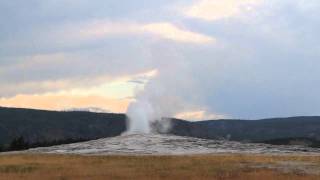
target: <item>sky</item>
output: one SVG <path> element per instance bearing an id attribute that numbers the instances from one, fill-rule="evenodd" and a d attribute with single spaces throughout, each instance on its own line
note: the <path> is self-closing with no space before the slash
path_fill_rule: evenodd
<path id="1" fill-rule="evenodd" d="M 255 119 L 262 118 L 307 115 L 320 115 L 320 35 L 320 2 L 316 0 L 150 0 L 127 1 L 111 0 L 2 0 L 0 6 L 0 106 L 56 110 L 91 107 L 104 109 L 109 112 L 126 113 L 131 105 L 147 101 L 154 111 L 162 116 L 183 118 L 193 120 L 231 118 Z"/>

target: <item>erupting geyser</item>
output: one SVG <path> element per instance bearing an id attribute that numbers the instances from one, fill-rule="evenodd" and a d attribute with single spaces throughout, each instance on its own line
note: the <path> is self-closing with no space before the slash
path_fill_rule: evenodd
<path id="1" fill-rule="evenodd" d="M 153 120 L 154 120 L 153 113 L 153 109 L 151 105 L 147 102 L 141 101 L 138 101 L 131 103 L 128 108 L 127 115 L 129 117 L 128 121 L 127 119 L 128 133 L 150 133 L 151 131 L 150 125 Z"/>

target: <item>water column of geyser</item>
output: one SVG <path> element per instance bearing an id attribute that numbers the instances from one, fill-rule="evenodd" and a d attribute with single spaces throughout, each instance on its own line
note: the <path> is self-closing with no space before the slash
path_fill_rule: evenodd
<path id="1" fill-rule="evenodd" d="M 127 133 L 133 133 L 131 134 L 138 133 L 150 133 L 151 131 L 150 124 L 153 120 L 153 109 L 149 102 L 138 100 L 140 101 L 136 101 L 130 104 L 127 111 L 128 120 L 127 121 L 127 126 L 128 128 Z"/>
<path id="2" fill-rule="evenodd" d="M 184 72 L 184 68 L 183 62 L 175 60 L 176 61 L 171 62 L 169 67 L 167 66 L 163 67 L 160 75 L 160 70 L 155 70 L 152 76 L 150 76 L 146 79 L 148 79 L 144 85 L 143 88 L 136 92 L 135 97 L 135 101 L 131 102 L 128 108 L 126 113 L 128 117 L 127 124 L 127 130 L 126 134 L 145 133 L 152 133 L 156 132 L 165 133 L 169 131 L 171 127 L 171 121 L 163 117 L 172 117 L 179 112 L 183 111 L 186 105 L 185 101 L 181 97 L 181 92 L 176 90 L 177 88 L 181 89 L 181 87 L 189 88 L 190 84 L 191 86 L 190 79 Z M 174 73 L 174 80 L 170 80 Z"/>

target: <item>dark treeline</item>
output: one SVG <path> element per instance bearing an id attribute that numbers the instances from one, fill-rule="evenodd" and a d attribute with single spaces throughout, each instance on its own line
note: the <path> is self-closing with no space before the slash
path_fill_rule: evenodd
<path id="1" fill-rule="evenodd" d="M 34 147 L 49 146 L 83 141 L 118 136 L 127 130 L 126 115 L 124 114 L 77 112 L 63 112 L 38 110 L 0 107 L 0 149 L 7 151 L 25 149 Z M 320 137 L 320 116 L 299 116 L 301 117 L 278 118 L 255 120 L 235 120 L 237 119 L 198 121 L 191 122 L 178 119 L 164 118 L 163 121 L 169 121 L 164 123 L 155 122 L 152 126 L 155 132 L 208 139 L 221 139 L 245 142 L 259 142 L 271 144 L 303 144 L 314 147 L 319 147 Z M 167 124 L 171 124 L 169 129 Z"/>
<path id="2" fill-rule="evenodd" d="M 276 118 L 257 120 L 218 120 L 198 121 L 192 122 L 176 119 L 170 119 L 171 128 L 166 133 L 183 136 L 187 136 L 208 139 L 222 139 L 245 142 L 258 142 L 273 143 L 277 141 L 283 143 L 287 143 L 287 141 L 291 143 L 304 142 L 315 144 L 320 141 L 320 116 L 302 116 L 298 117 Z M 157 129 L 161 129 L 161 123 L 160 125 L 156 125 Z"/>
<path id="3" fill-rule="evenodd" d="M 73 140 L 86 139 L 90 140 L 109 137 L 118 136 L 126 130 L 126 116 L 123 114 L 101 113 L 81 112 L 68 112 L 50 111 L 14 108 L 6 108 L 0 107 L 0 144 L 9 144 L 18 137 L 22 136 L 24 140 L 32 144 L 39 142 L 55 142 L 57 139 L 68 142 L 71 138 Z"/>
<path id="4" fill-rule="evenodd" d="M 6 144 L 0 145 L 0 152 L 15 151 L 26 150 L 31 148 L 42 147 L 47 147 L 57 145 L 68 144 L 87 141 L 89 140 L 87 139 L 78 138 L 80 139 L 74 139 L 70 138 L 61 140 L 45 141 L 41 142 L 30 143 L 27 141 L 21 136 L 20 136 L 16 138 L 15 138 L 8 144 Z"/>
<path id="5" fill-rule="evenodd" d="M 271 139 L 271 140 L 256 142 L 258 143 L 262 143 L 276 145 L 301 145 L 310 147 L 315 148 L 320 148 L 320 141 L 316 139 L 312 138 L 298 137 L 294 138 L 289 138 Z"/>

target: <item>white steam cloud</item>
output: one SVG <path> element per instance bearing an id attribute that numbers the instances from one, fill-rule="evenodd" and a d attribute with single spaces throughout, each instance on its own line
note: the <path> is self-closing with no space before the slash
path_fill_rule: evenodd
<path id="1" fill-rule="evenodd" d="M 169 117 L 173 117 L 177 114 L 184 111 L 188 111 L 197 106 L 194 106 L 194 98 L 198 93 L 190 96 L 190 92 L 197 92 L 196 87 L 193 83 L 192 76 L 190 73 L 190 68 L 186 62 L 179 56 L 166 56 L 166 58 L 176 59 L 170 63 L 170 66 L 157 64 L 159 68 L 156 76 L 153 76 L 151 80 L 147 82 L 143 90 L 136 93 L 135 101 L 130 104 L 127 111 L 128 118 L 128 133 L 149 133 L 153 131 L 151 127 L 156 122 L 158 131 L 166 132 L 171 128 L 169 121 L 167 121 L 163 118 Z M 160 51 L 153 54 L 154 58 L 164 58 L 160 50 L 158 49 Z M 166 50 L 173 54 L 179 54 L 177 49 Z M 184 93 L 180 90 L 184 89 Z"/>

